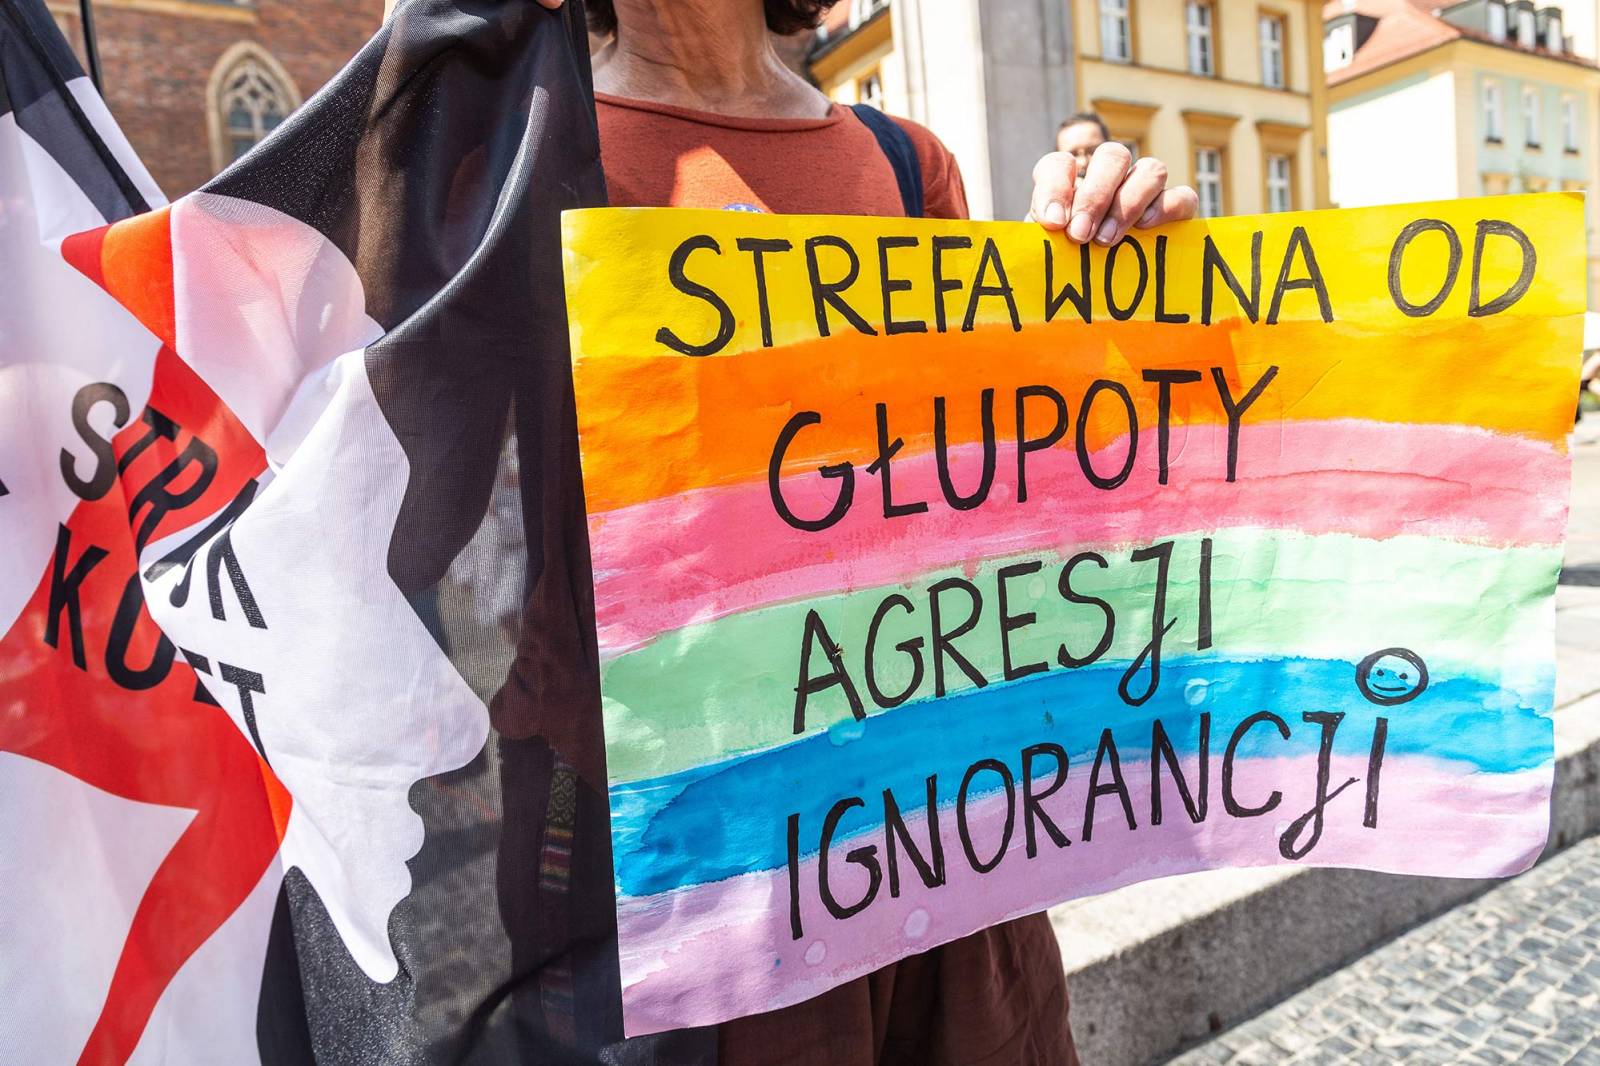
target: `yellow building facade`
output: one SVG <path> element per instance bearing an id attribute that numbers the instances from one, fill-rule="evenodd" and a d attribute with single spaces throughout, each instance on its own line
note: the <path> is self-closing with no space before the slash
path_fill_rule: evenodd
<path id="1" fill-rule="evenodd" d="M 1328 53 L 1341 59 L 1329 71 L 1329 124 L 1332 194 L 1340 207 L 1514 193 L 1555 191 L 1586 192 L 1600 187 L 1600 141 L 1595 128 L 1600 109 L 1600 66 L 1575 52 L 1519 43 L 1514 34 L 1470 36 L 1433 15 L 1438 27 L 1429 27 L 1409 12 L 1366 15 L 1367 4 L 1357 4 L 1349 14 L 1329 17 L 1330 41 L 1345 23 L 1367 18 L 1369 25 Z M 1600 308 L 1600 230 L 1594 198 L 1588 196 L 1585 209 L 1589 307 Z M 1386 161 L 1380 175 L 1370 163 L 1374 158 Z"/>
<path id="2" fill-rule="evenodd" d="M 839 4 L 831 14 L 811 64 L 812 75 L 829 97 L 842 104 L 868 103 L 883 110 L 903 115 L 908 111 L 905 86 L 897 83 L 891 95 L 886 89 L 886 79 L 893 79 L 902 68 L 896 48 L 893 5 L 887 2 L 868 5 L 851 0 L 849 4 Z"/>
<path id="3" fill-rule="evenodd" d="M 1313 0 L 1068 0 L 1046 5 L 990 0 L 846 0 L 835 7 L 813 52 L 810 71 L 827 94 L 843 104 L 866 102 L 925 123 L 949 145 L 963 168 L 975 214 L 1020 218 L 1033 161 L 1052 148 L 1055 126 L 1072 111 L 1093 110 L 1104 118 L 1114 137 L 1167 163 L 1172 182 L 1195 185 L 1207 215 L 1328 207 L 1327 118 L 1321 4 Z"/>
<path id="4" fill-rule="evenodd" d="M 1076 85 L 1081 108 L 1101 114 L 1115 138 L 1166 162 L 1172 181 L 1196 186 L 1204 214 L 1240 214 L 1329 206 L 1326 148 L 1326 96 L 1322 65 L 1321 3 L 1299 0 L 1070 0 L 1077 48 Z"/>

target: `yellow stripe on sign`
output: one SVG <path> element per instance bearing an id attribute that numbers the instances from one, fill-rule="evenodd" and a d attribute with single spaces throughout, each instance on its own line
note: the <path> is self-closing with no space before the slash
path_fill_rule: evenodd
<path id="1" fill-rule="evenodd" d="M 1053 321 L 1324 321 L 1373 330 L 1402 330 L 1423 319 L 1466 318 L 1473 305 L 1495 318 L 1496 298 L 1516 288 L 1529 246 L 1538 254 L 1525 290 L 1501 315 L 1540 318 L 1583 312 L 1585 269 L 1581 194 L 1553 193 L 1424 204 L 1196 221 L 1132 235 L 1114 250 L 1080 248 L 1031 224 L 804 216 L 654 209 L 604 209 L 569 212 L 564 217 L 567 289 L 576 360 L 694 353 L 727 356 L 871 331 L 909 336 L 952 333 L 983 326 L 1026 327 Z"/>

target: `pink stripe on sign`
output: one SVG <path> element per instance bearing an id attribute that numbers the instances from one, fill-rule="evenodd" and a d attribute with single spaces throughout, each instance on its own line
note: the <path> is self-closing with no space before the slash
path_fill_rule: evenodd
<path id="1" fill-rule="evenodd" d="M 1547 445 L 1469 427 L 1394 425 L 1357 421 L 1278 423 L 1244 428 L 1239 437 L 1237 482 L 1228 483 L 1226 426 L 1174 426 L 1169 446 L 1169 484 L 1158 484 L 1159 447 L 1155 430 L 1140 434 L 1133 475 L 1115 491 L 1096 490 L 1085 477 L 1074 450 L 1061 445 L 1026 455 L 1027 501 L 1018 505 L 1016 447 L 1000 447 L 988 501 L 973 510 L 957 511 L 944 502 L 934 455 L 925 452 L 892 463 L 893 503 L 927 502 L 927 512 L 885 521 L 882 481 L 865 473 L 871 454 L 856 465 L 853 505 L 842 521 L 822 532 L 802 533 L 781 522 L 765 482 L 700 490 L 590 517 L 600 647 L 611 655 L 636 648 L 663 632 L 775 603 L 906 581 L 928 571 L 976 560 L 1060 548 L 1133 543 L 1190 532 L 1246 527 L 1283 528 L 1309 535 L 1341 532 L 1377 540 L 1407 533 L 1505 545 L 1555 544 L 1564 536 L 1567 456 Z M 784 479 L 783 494 L 793 512 L 812 519 L 829 513 L 842 482 L 811 474 Z M 982 480 L 982 446 L 970 445 L 952 451 L 948 472 L 956 492 L 970 495 Z M 1126 456 L 1126 438 L 1090 458 L 1101 477 L 1116 474 Z"/>
<path id="2" fill-rule="evenodd" d="M 890 897 L 886 876 L 870 906 L 846 920 L 834 919 L 819 902 L 816 859 L 799 864 L 803 936 L 791 936 L 788 873 L 779 869 L 656 896 L 618 900 L 622 979 L 627 1036 L 720 1022 L 802 1001 L 898 959 L 1069 899 L 1105 892 L 1135 882 L 1216 867 L 1282 865 L 1278 836 L 1313 805 L 1316 758 L 1236 762 L 1233 790 L 1241 803 L 1260 805 L 1275 788 L 1285 794 L 1280 806 L 1262 817 L 1234 818 L 1223 810 L 1215 761 L 1206 820 L 1192 825 L 1170 780 L 1163 778 L 1163 824 L 1149 826 L 1149 763 L 1125 761 L 1124 772 L 1139 829 L 1129 831 L 1116 795 L 1099 797 L 1092 841 L 1081 840 L 1087 775 L 1074 770 L 1067 786 L 1042 804 L 1072 843 L 1058 850 L 1039 827 L 1037 857 L 1027 858 L 1021 809 L 1005 856 L 990 874 L 976 874 L 963 851 L 953 810 L 940 809 L 947 882 L 927 889 L 901 848 L 899 898 Z M 1303 860 L 1304 865 L 1354 867 L 1429 876 L 1498 877 L 1530 868 L 1546 842 L 1552 768 L 1489 776 L 1434 759 L 1392 757 L 1384 762 L 1377 829 L 1364 828 L 1366 759 L 1334 759 L 1331 788 L 1354 776 L 1358 782 L 1327 803 L 1321 840 Z M 875 842 L 878 862 L 886 861 L 881 828 L 833 846 L 829 883 L 840 904 L 854 904 L 865 892 L 869 874 L 843 860 L 845 851 Z M 973 804 L 967 824 L 980 861 L 988 861 L 998 847 L 1008 808 L 1001 795 Z M 927 842 L 925 818 L 906 818 L 914 841 Z M 628 951 L 628 944 L 675 945 L 649 954 Z M 918 798 L 896 797 L 905 808 Z M 1185 768 L 1193 788 L 1195 767 Z"/>

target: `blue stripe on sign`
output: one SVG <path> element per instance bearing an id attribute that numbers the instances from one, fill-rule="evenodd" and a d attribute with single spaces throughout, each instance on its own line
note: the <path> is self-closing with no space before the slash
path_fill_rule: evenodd
<path id="1" fill-rule="evenodd" d="M 661 777 L 617 784 L 610 789 L 613 842 L 620 893 L 641 896 L 785 865 L 782 826 L 792 812 L 814 827 L 841 796 L 862 796 L 868 805 L 848 820 L 855 834 L 872 831 L 873 798 L 889 787 L 908 809 L 921 808 L 927 775 L 938 774 L 940 806 L 953 802 L 966 768 L 983 757 L 1000 759 L 1016 773 L 1019 750 L 1045 741 L 1061 745 L 1070 755 L 1074 774 L 1086 773 L 1103 728 L 1111 728 L 1124 764 L 1149 759 L 1151 722 L 1159 717 L 1179 755 L 1196 753 L 1201 712 L 1212 713 L 1211 759 L 1216 763 L 1236 724 L 1260 710 L 1279 714 L 1294 732 L 1287 742 L 1269 724 L 1252 730 L 1238 749 L 1239 758 L 1316 755 L 1321 729 L 1303 722 L 1302 711 L 1344 712 L 1333 754 L 1366 757 L 1377 716 L 1389 718 L 1387 753 L 1459 761 L 1483 772 L 1511 772 L 1543 766 L 1553 758 L 1552 682 L 1518 695 L 1475 677 L 1435 677 L 1421 697 L 1403 705 L 1377 708 L 1355 687 L 1355 663 L 1297 658 L 1244 661 L 1181 659 L 1164 663 L 1159 691 L 1141 707 L 1126 706 L 1115 693 L 1126 662 L 1058 672 L 911 704 L 771 749 Z M 986 773 L 975 779 L 972 797 L 1001 788 L 997 775 Z M 1037 771 L 1053 775 L 1053 760 L 1045 759 Z"/>

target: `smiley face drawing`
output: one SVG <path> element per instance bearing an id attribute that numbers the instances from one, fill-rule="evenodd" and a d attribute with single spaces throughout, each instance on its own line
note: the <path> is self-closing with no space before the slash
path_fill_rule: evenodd
<path id="1" fill-rule="evenodd" d="M 1362 660 L 1357 668 L 1356 677 L 1358 688 L 1368 701 L 1381 706 L 1393 706 L 1407 703 L 1421 695 L 1430 682 L 1426 665 L 1421 657 L 1409 649 L 1394 647 L 1374 652 Z"/>

